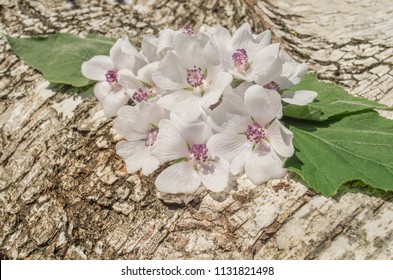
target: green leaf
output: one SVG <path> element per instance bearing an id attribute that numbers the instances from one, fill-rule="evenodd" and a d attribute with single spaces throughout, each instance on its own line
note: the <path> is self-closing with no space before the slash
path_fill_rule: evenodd
<path id="1" fill-rule="evenodd" d="M 75 87 L 83 87 L 88 85 L 93 82 L 84 77 L 81 72 L 81 67 L 82 63 L 96 55 L 109 55 L 109 52 L 115 41 L 112 39 L 106 38 L 91 34 L 83 38 L 75 35 L 64 33 L 60 33 L 44 37 L 42 36 L 26 38 L 18 38 L 6 37 L 14 52 L 28 65 L 40 71 L 45 79 L 53 83 L 71 85 Z"/>
<path id="2" fill-rule="evenodd" d="M 69 94 L 77 94 L 83 99 L 94 95 L 94 85 L 89 84 L 89 85 L 82 87 L 75 87 L 68 85 L 64 84 L 60 84 L 50 83 L 49 87 L 47 88 L 53 91 Z"/>
<path id="3" fill-rule="evenodd" d="M 339 120 L 316 123 L 308 123 L 286 118 L 286 123 L 294 134 L 295 155 L 286 161 L 286 167 L 300 175 L 314 190 L 328 196 L 333 196 L 341 186 L 350 181 L 359 180 L 372 187 L 384 190 L 393 190 L 393 121 L 380 117 L 375 111 L 347 116 Z"/>
<path id="4" fill-rule="evenodd" d="M 392 199 L 393 197 L 393 192 L 391 191 L 387 191 L 379 189 L 377 189 L 363 183 L 363 182 L 354 180 L 356 181 L 349 182 L 349 183 L 342 186 L 341 186 L 336 195 L 340 196 L 346 193 L 362 193 L 367 195 L 370 196 L 378 197 L 386 200 L 387 199 Z"/>
<path id="5" fill-rule="evenodd" d="M 308 90 L 315 91 L 319 94 L 314 101 L 308 105 L 302 106 L 290 105 L 290 104 L 283 106 L 283 112 L 285 116 L 300 119 L 315 121 L 324 121 L 334 117 L 337 117 L 342 115 L 365 111 L 370 111 L 374 109 L 379 109 L 392 110 L 388 106 L 366 99 L 353 96 L 349 94 L 342 88 L 332 83 L 324 82 L 318 80 L 315 75 L 309 74 L 304 76 L 303 80 L 298 84 L 284 91 L 284 92 L 293 92 L 299 90 Z"/>

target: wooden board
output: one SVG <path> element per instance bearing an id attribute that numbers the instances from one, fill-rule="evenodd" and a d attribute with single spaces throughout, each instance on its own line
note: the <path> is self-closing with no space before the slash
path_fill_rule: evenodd
<path id="1" fill-rule="evenodd" d="M 105 118 L 97 100 L 93 96 L 82 100 L 69 94 L 45 89 L 49 85 L 41 76 L 23 63 L 14 55 L 5 39 L 5 35 L 17 36 L 67 32 L 78 34 L 96 33 L 115 38 L 125 34 L 138 43 L 143 35 L 156 33 L 164 27 L 179 28 L 188 23 L 204 30 L 216 25 L 223 25 L 230 29 L 248 21 L 256 31 L 271 29 L 277 41 L 296 58 L 310 63 L 310 67 L 320 78 L 341 84 L 353 94 L 393 106 L 393 6 L 389 0 L 347 0 L 313 1 L 301 0 L 253 1 L 202 1 L 198 0 L 180 1 L 132 1 L 122 6 L 113 1 L 70 1 L 1 0 L 0 5 L 0 205 L 0 257 L 14 259 L 295 259 L 393 259 L 393 199 L 391 194 L 374 197 L 359 192 L 349 193 L 330 199 L 311 192 L 293 175 L 258 186 L 252 185 L 244 176 L 219 195 L 203 191 L 191 196 L 164 196 L 157 194 L 153 184 L 155 176 L 126 175 L 124 163 L 115 153 L 115 144 L 118 140 L 113 131 L 113 122 Z"/>

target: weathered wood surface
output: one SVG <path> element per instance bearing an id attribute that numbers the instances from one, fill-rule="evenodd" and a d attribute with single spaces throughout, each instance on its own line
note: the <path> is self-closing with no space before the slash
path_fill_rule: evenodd
<path id="1" fill-rule="evenodd" d="M 320 78 L 342 84 L 353 94 L 393 105 L 393 6 L 390 0 L 341 0 L 319 1 L 297 0 L 258 1 L 252 0 L 211 1 L 189 0 L 130 1 L 125 5 L 119 5 L 114 1 L 65 1 L 1 0 L 0 75 L 0 258 L 42 259 L 291 259 L 393 259 L 393 201 L 391 193 L 376 198 L 359 192 L 347 193 L 333 199 L 317 195 L 290 176 L 256 187 L 242 177 L 224 193 L 213 194 L 203 191 L 197 195 L 164 197 L 157 195 L 153 185 L 154 176 L 146 177 L 126 174 L 123 162 L 115 153 L 114 147 L 117 139 L 112 130 L 113 122 L 105 118 L 97 101 L 92 96 L 82 101 L 67 94 L 46 90 L 47 84 L 39 74 L 28 67 L 11 52 L 4 35 L 18 36 L 53 33 L 57 31 L 81 34 L 93 32 L 115 37 L 125 33 L 137 43 L 143 34 L 156 33 L 164 26 L 178 28 L 189 22 L 202 30 L 218 24 L 231 28 L 249 21 L 256 31 L 268 28 L 289 52 L 299 59 L 310 63 L 310 68 L 318 73 Z"/>

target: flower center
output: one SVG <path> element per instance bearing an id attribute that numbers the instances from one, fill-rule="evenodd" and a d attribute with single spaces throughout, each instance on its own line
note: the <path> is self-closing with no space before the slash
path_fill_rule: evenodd
<path id="1" fill-rule="evenodd" d="M 202 69 L 199 67 L 194 66 L 193 69 L 187 70 L 187 81 L 191 86 L 195 88 L 198 87 L 202 85 L 205 79 L 205 75 L 203 74 L 202 73 Z"/>
<path id="2" fill-rule="evenodd" d="M 110 83 L 116 83 L 118 82 L 118 78 L 117 71 L 116 69 L 111 69 L 113 70 L 108 70 L 105 75 L 106 79 L 107 82 Z"/>
<path id="3" fill-rule="evenodd" d="M 191 149 L 190 151 L 189 160 L 193 160 L 205 162 L 207 161 L 208 157 L 207 153 L 208 151 L 206 144 L 194 144 Z"/>
<path id="4" fill-rule="evenodd" d="M 238 71 L 243 72 L 247 71 L 249 69 L 250 65 L 248 61 L 248 57 L 245 49 L 241 48 L 243 49 L 238 49 L 233 53 L 232 58 L 233 61 Z"/>
<path id="5" fill-rule="evenodd" d="M 152 92 L 148 89 L 143 88 L 139 88 L 138 90 L 134 92 L 133 96 L 132 96 L 135 101 L 139 102 L 146 101 L 148 100 L 148 96 L 152 94 Z"/>
<path id="6" fill-rule="evenodd" d="M 264 130 L 261 125 L 255 122 L 251 125 L 248 125 L 247 128 L 246 135 L 247 139 L 251 142 L 254 142 L 255 144 L 259 142 L 263 139 L 265 138 L 265 134 Z"/>
<path id="7" fill-rule="evenodd" d="M 188 25 L 185 25 L 183 28 L 183 33 L 184 33 L 190 36 L 195 34 L 194 30 L 193 30 L 192 26 Z"/>
<path id="8" fill-rule="evenodd" d="M 151 146 L 155 143 L 159 130 L 159 129 L 155 127 L 148 130 L 148 131 L 146 135 L 145 141 L 145 145 L 146 147 Z"/>
<path id="9" fill-rule="evenodd" d="M 279 85 L 276 82 L 272 81 L 263 86 L 264 88 L 272 90 L 276 90 L 276 91 L 280 89 Z"/>

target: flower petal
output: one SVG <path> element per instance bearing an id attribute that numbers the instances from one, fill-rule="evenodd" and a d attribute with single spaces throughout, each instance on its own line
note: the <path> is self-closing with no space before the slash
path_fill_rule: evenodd
<path id="1" fill-rule="evenodd" d="M 271 124 L 266 131 L 266 135 L 268 140 L 275 151 L 282 156 L 287 158 L 291 157 L 294 153 L 294 147 L 292 143 L 293 133 L 288 129 L 284 126 L 276 119 Z"/>
<path id="2" fill-rule="evenodd" d="M 106 116 L 111 117 L 116 116 L 117 113 L 120 108 L 127 103 L 130 98 L 127 94 L 126 96 L 124 89 L 122 89 L 118 91 L 111 91 L 106 97 L 103 101 L 102 104 L 103 109 Z"/>
<path id="3" fill-rule="evenodd" d="M 275 118 L 281 119 L 282 113 L 281 96 L 275 91 L 266 89 L 258 85 L 254 85 L 247 89 L 244 97 L 246 105 L 247 105 L 251 115 L 254 119 L 256 121 L 263 126 L 265 126 Z"/>
<path id="4" fill-rule="evenodd" d="M 292 58 L 284 51 L 280 50 L 279 55 L 279 60 L 280 58 L 282 65 L 283 63 L 282 72 L 279 78 L 278 79 L 274 81 L 279 84 L 280 88 L 283 89 L 287 88 L 292 85 L 299 83 L 302 77 L 308 70 L 308 65 L 305 63 L 299 63 L 297 62 Z"/>
<path id="5" fill-rule="evenodd" d="M 252 146 L 251 142 L 247 143 L 246 143 L 236 156 L 233 159 L 230 163 L 230 170 L 231 174 L 235 175 L 239 175 L 242 173 L 243 173 L 246 160 L 248 154 L 252 152 Z"/>
<path id="6" fill-rule="evenodd" d="M 123 157 L 126 164 L 128 174 L 129 173 L 133 173 L 141 169 L 145 163 L 146 159 L 150 157 L 150 153 L 142 141 L 121 141 L 116 146 L 116 152 Z"/>
<path id="7" fill-rule="evenodd" d="M 234 77 L 234 79 L 246 81 L 245 82 L 253 83 L 254 85 L 254 81 L 257 76 L 252 72 L 252 65 L 251 68 L 245 73 L 241 72 L 243 71 L 239 71 L 236 69 L 228 70 L 228 72 L 232 74 Z"/>
<path id="8" fill-rule="evenodd" d="M 147 108 L 143 110 L 144 114 L 139 117 L 142 118 L 148 123 L 151 125 L 158 126 L 161 119 L 169 119 L 169 111 L 166 110 L 157 105 L 157 103 L 153 101 L 149 102 L 144 102 L 139 105 L 142 108 Z"/>
<path id="9" fill-rule="evenodd" d="M 233 64 L 231 57 L 232 56 L 231 49 L 231 36 L 229 32 L 226 28 L 220 27 L 218 27 L 212 37 L 213 41 L 217 48 L 221 59 L 221 63 L 222 63 L 225 70 L 231 69 L 234 67 Z"/>
<path id="10" fill-rule="evenodd" d="M 133 107 L 129 106 L 124 106 L 118 110 L 117 115 L 118 116 L 115 121 L 114 128 L 117 133 L 124 137 L 128 140 L 132 141 L 139 140 L 144 140 L 146 136 L 147 131 L 152 127 L 148 120 L 146 120 L 145 115 L 147 115 L 141 112 L 139 104 Z"/>
<path id="11" fill-rule="evenodd" d="M 152 173 L 157 169 L 158 169 L 159 165 L 160 165 L 158 159 L 153 156 L 150 156 L 149 158 L 148 156 L 143 164 L 142 171 L 143 175 L 148 176 Z"/>
<path id="12" fill-rule="evenodd" d="M 98 82 L 94 87 L 94 93 L 98 100 L 99 100 L 101 104 L 103 101 L 112 90 L 112 88 L 111 84 L 105 81 L 101 81 L 103 82 Z"/>
<path id="13" fill-rule="evenodd" d="M 135 154 L 142 149 L 144 149 L 144 143 L 141 141 L 128 141 L 124 140 L 119 142 L 116 144 L 116 153 L 122 157 L 125 158 L 133 156 Z"/>
<path id="14" fill-rule="evenodd" d="M 158 190 L 162 192 L 169 193 L 192 193 L 196 191 L 199 187 L 201 183 L 201 180 L 194 169 L 192 164 L 189 162 L 180 162 L 170 166 L 160 173 L 156 179 L 155 184 Z"/>
<path id="15" fill-rule="evenodd" d="M 214 79 L 205 93 L 202 97 L 201 100 L 201 105 L 205 108 L 203 109 L 208 109 L 210 105 L 214 104 L 219 99 L 223 92 L 225 87 L 229 85 L 232 81 L 232 75 L 228 73 L 224 72 L 219 72 Z"/>
<path id="16" fill-rule="evenodd" d="M 156 71 L 158 68 L 160 62 L 157 61 L 157 62 L 150 63 L 141 68 L 138 72 L 138 78 L 145 83 L 151 86 L 153 86 L 155 85 L 153 79 L 152 79 L 154 71 Z"/>
<path id="17" fill-rule="evenodd" d="M 161 62 L 157 70 L 153 74 L 152 78 L 155 84 L 159 87 L 165 90 L 176 90 L 189 87 L 187 83 L 186 76 L 187 71 L 182 67 L 178 57 L 175 53 L 169 51 Z"/>
<path id="18" fill-rule="evenodd" d="M 118 71 L 119 80 L 119 84 L 128 90 L 135 90 L 139 88 L 143 87 L 143 86 L 137 79 L 130 70 L 126 69 L 125 69 Z"/>
<path id="19" fill-rule="evenodd" d="M 211 131 L 211 127 L 209 126 L 204 122 L 189 123 L 182 120 L 178 115 L 174 114 L 171 115 L 171 120 L 172 120 L 176 127 L 184 138 L 190 147 L 195 144 L 202 144 L 206 143 L 207 139 L 211 136 L 212 132 Z"/>
<path id="20" fill-rule="evenodd" d="M 132 47 L 131 43 L 127 39 L 119 38 L 111 49 L 110 52 L 110 56 L 116 69 L 120 70 L 121 69 L 127 68 L 131 69 L 133 61 L 133 54 L 129 53 L 123 51 L 122 46 L 128 43 Z"/>
<path id="21" fill-rule="evenodd" d="M 281 178 L 286 174 L 286 170 L 282 168 L 283 162 L 271 147 L 260 143 L 246 158 L 245 171 L 248 177 L 251 182 L 257 185 L 264 183 L 270 180 L 275 179 Z"/>
<path id="22" fill-rule="evenodd" d="M 248 23 L 244 23 L 241 27 L 237 29 L 233 35 L 232 41 L 232 45 L 234 48 L 234 50 L 239 49 L 245 49 L 249 58 L 252 60 L 256 55 L 258 49 L 257 49 L 259 42 L 253 36 L 250 25 Z"/>
<path id="23" fill-rule="evenodd" d="M 188 147 L 186 142 L 182 135 L 171 121 L 166 119 L 162 119 L 159 124 L 159 131 L 158 133 L 155 147 L 153 148 L 152 155 L 157 157 L 161 164 L 168 161 L 175 160 L 181 158 L 187 157 L 189 153 Z"/>
<path id="24" fill-rule="evenodd" d="M 159 57 L 157 56 L 158 42 L 158 38 L 157 38 L 153 35 L 148 34 L 150 35 L 146 35 L 142 38 L 141 47 L 143 53 L 147 59 L 149 63 L 159 60 Z"/>
<path id="25" fill-rule="evenodd" d="M 241 135 L 233 133 L 232 134 L 226 133 L 220 133 L 212 136 L 207 142 L 207 146 L 209 153 L 214 156 L 218 156 L 219 158 L 224 159 L 230 162 L 239 154 L 241 154 L 245 150 L 250 148 L 249 143 L 250 143 L 245 136 L 246 135 Z"/>
<path id="26" fill-rule="evenodd" d="M 147 149 L 142 149 L 144 150 L 139 150 L 134 154 L 131 156 L 124 159 L 124 160 L 126 164 L 127 172 L 130 173 L 134 173 L 141 169 L 142 169 L 147 157 L 149 156 L 147 151 L 145 150 Z"/>
<path id="27" fill-rule="evenodd" d="M 244 95 L 246 90 L 253 85 L 255 85 L 251 82 L 243 82 L 235 88 L 233 90 L 234 93 L 238 95 L 243 99 L 244 99 Z"/>
<path id="28" fill-rule="evenodd" d="M 255 68 L 252 69 L 254 75 L 254 79 L 253 80 L 258 84 L 262 86 L 264 86 L 270 82 L 273 81 L 277 82 L 276 81 L 280 80 L 280 74 L 282 70 L 282 65 L 280 60 L 276 59 L 269 59 L 271 63 L 263 63 L 265 67 L 260 67 L 259 69 Z M 263 62 L 259 62 L 257 63 L 261 63 Z"/>
<path id="29" fill-rule="evenodd" d="M 105 75 L 107 71 L 115 68 L 114 64 L 109 56 L 99 55 L 98 55 L 83 63 L 81 67 L 81 71 L 83 75 L 89 79 L 99 81 L 105 81 L 106 79 Z"/>
<path id="30" fill-rule="evenodd" d="M 158 105 L 168 110 L 171 110 L 177 114 L 187 122 L 192 122 L 198 119 L 202 112 L 202 108 L 200 104 L 200 96 L 190 91 L 179 91 L 172 93 L 162 97 L 157 101 Z"/>
<path id="31" fill-rule="evenodd" d="M 256 36 L 256 41 L 259 42 L 258 45 L 257 49 L 259 50 L 263 48 L 268 46 L 271 42 L 272 35 L 270 30 L 267 30 L 261 33 Z"/>
<path id="32" fill-rule="evenodd" d="M 283 101 L 287 103 L 302 106 L 306 105 L 310 103 L 316 98 L 318 94 L 314 91 L 303 90 L 299 90 L 292 93 L 286 93 L 281 96 Z"/>
<path id="33" fill-rule="evenodd" d="M 165 51 L 166 52 L 173 49 L 173 40 L 174 36 L 176 33 L 177 32 L 173 30 L 168 28 L 164 28 L 160 33 L 157 46 L 157 53 L 161 56 L 165 55 Z"/>
<path id="34" fill-rule="evenodd" d="M 195 66 L 200 67 L 204 67 L 204 65 L 201 65 L 203 61 L 202 48 L 198 40 L 192 37 L 187 35 L 183 36 L 183 34 L 178 34 L 179 36 L 175 35 L 174 40 L 174 49 L 177 54 L 179 58 L 179 61 L 183 68 L 187 69 L 191 69 Z"/>
<path id="35" fill-rule="evenodd" d="M 244 133 L 247 129 L 247 127 L 252 121 L 246 106 L 244 102 L 241 97 L 235 94 L 231 93 L 223 94 L 223 99 L 222 103 L 217 106 L 209 115 L 207 122 L 212 126 L 214 130 L 221 132 L 238 133 Z"/>
<path id="36" fill-rule="evenodd" d="M 224 160 L 217 160 L 219 161 L 212 162 L 208 164 L 202 163 L 198 169 L 198 173 L 205 187 L 214 192 L 218 192 L 222 191 L 226 188 L 228 184 L 229 172 L 229 163 Z"/>
<path id="37" fill-rule="evenodd" d="M 250 71 L 256 76 L 255 80 L 259 85 L 263 86 L 273 80 L 273 81 L 279 77 L 282 71 L 282 61 L 278 58 L 279 52 L 279 44 L 272 44 L 262 49 L 258 52 L 256 57 L 253 62 Z"/>
<path id="38" fill-rule="evenodd" d="M 260 62 L 264 61 L 266 65 L 266 61 L 265 61 L 267 58 L 278 59 L 279 55 L 279 51 L 280 51 L 279 47 L 279 43 L 275 43 L 269 45 L 264 48 L 260 49 L 256 55 L 256 60 L 254 60 Z M 257 65 L 255 66 L 262 67 L 263 70 L 265 67 L 265 65 L 261 64 L 263 65 Z"/>
<path id="39" fill-rule="evenodd" d="M 127 36 L 122 37 L 124 38 L 118 39 L 120 49 L 122 52 L 127 54 L 133 57 L 137 57 L 141 59 L 143 59 L 142 55 L 141 55 L 137 49 L 129 40 Z M 117 49 L 113 50 L 116 51 L 117 51 Z"/>
<path id="40" fill-rule="evenodd" d="M 128 174 L 129 173 L 133 173 L 141 169 L 143 174 L 147 176 L 156 170 L 159 166 L 159 161 L 155 157 L 150 155 L 151 148 L 145 146 L 143 141 L 122 141 L 116 144 L 116 150 L 117 154 L 123 157 L 126 164 Z"/>
<path id="41" fill-rule="evenodd" d="M 204 47 L 202 51 L 203 54 L 202 57 L 204 61 L 204 63 L 202 63 L 206 66 L 213 65 L 220 65 L 221 68 L 221 62 L 218 50 L 215 44 L 210 40 L 209 40 Z"/>

